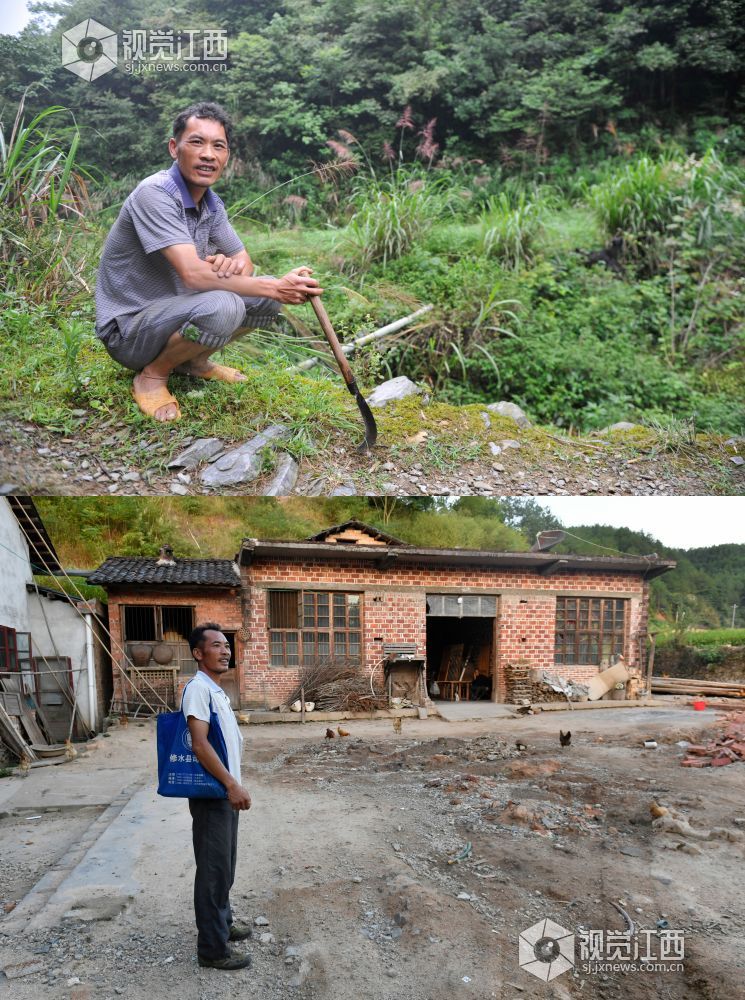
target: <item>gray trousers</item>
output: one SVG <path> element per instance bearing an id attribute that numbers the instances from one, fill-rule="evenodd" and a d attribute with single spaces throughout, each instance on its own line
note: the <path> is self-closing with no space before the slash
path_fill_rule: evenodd
<path id="1" fill-rule="evenodd" d="M 229 897 L 235 875 L 237 851 L 238 813 L 226 799 L 189 799 L 196 869 L 194 888 L 195 917 L 198 931 L 197 950 L 201 957 L 211 959 L 226 957 L 230 952 L 228 944 L 229 930 L 233 920 Z"/>
<path id="2" fill-rule="evenodd" d="M 225 346 L 239 328 L 257 328 L 271 326 L 281 308 L 281 303 L 276 300 L 262 297 L 243 297 L 231 291 L 213 290 L 202 292 L 191 292 L 155 300 L 138 313 L 121 319 L 101 339 L 112 358 L 122 365 L 135 371 L 140 371 L 163 351 L 171 335 L 178 330 L 187 339 L 216 351 Z"/>

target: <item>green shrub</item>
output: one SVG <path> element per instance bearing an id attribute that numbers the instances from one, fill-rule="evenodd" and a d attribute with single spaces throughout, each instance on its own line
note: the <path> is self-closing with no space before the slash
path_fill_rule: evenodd
<path id="1" fill-rule="evenodd" d="M 482 219 L 482 229 L 480 249 L 484 256 L 494 258 L 504 266 L 513 269 L 532 261 L 536 239 L 540 231 L 541 215 L 541 205 L 535 200 L 531 200 L 523 189 L 512 199 L 503 191 L 498 197 L 490 199 Z"/>
<path id="2" fill-rule="evenodd" d="M 367 268 L 374 263 L 386 264 L 401 257 L 411 249 L 415 242 L 424 236 L 442 210 L 442 200 L 435 181 L 412 175 L 408 171 L 399 170 L 387 178 L 367 177 L 359 183 L 354 200 L 355 210 L 345 233 L 345 241 L 351 243 L 357 263 Z"/>
<path id="3" fill-rule="evenodd" d="M 678 164 L 673 161 L 656 161 L 648 156 L 641 156 L 590 189 L 589 200 L 608 236 L 622 233 L 638 241 L 655 234 L 662 233 L 672 220 L 682 200 L 682 180 Z"/>

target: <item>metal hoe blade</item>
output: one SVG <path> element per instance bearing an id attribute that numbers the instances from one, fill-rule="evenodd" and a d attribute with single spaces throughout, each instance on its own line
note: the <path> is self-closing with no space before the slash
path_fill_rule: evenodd
<path id="1" fill-rule="evenodd" d="M 314 310 L 339 367 L 348 389 L 354 397 L 363 419 L 365 427 L 365 438 L 358 450 L 367 451 L 375 445 L 377 438 L 377 426 L 370 407 L 360 392 L 350 366 L 340 344 L 319 296 L 313 296 L 310 300 Z"/>

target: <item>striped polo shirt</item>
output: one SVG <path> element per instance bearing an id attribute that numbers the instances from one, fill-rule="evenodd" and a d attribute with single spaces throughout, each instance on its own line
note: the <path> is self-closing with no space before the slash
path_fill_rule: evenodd
<path id="1" fill-rule="evenodd" d="M 156 252 L 171 245 L 193 243 L 201 260 L 213 252 L 232 256 L 243 250 L 242 242 L 229 222 L 223 201 L 209 188 L 197 207 L 175 161 L 170 169 L 160 171 L 144 179 L 127 198 L 104 244 L 97 276 L 96 295 L 96 334 L 104 341 L 117 324 L 123 330 L 128 320 L 155 300 L 189 292 L 163 254 Z"/>

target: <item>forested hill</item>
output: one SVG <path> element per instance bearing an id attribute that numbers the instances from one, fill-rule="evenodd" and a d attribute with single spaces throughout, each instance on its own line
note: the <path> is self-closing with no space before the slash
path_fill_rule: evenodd
<path id="1" fill-rule="evenodd" d="M 527 551 L 539 530 L 561 527 L 561 522 L 534 499 L 510 498 L 391 498 L 285 499 L 230 497 L 155 498 L 149 497 L 54 497 L 35 500 L 63 562 L 67 567 L 92 568 L 110 555 L 157 555 L 160 545 L 168 541 L 178 557 L 232 558 L 244 537 L 299 540 L 351 518 L 360 519 L 410 543 L 426 546 L 478 548 L 508 551 Z M 733 603 L 745 609 L 745 545 L 730 544 L 687 550 L 668 548 L 649 535 L 623 528 L 590 525 L 568 529 L 570 536 L 555 550 L 580 554 L 657 554 L 677 561 L 677 569 L 652 581 L 652 608 L 669 621 L 682 620 L 689 627 L 715 627 L 730 624 Z"/>
<path id="2" fill-rule="evenodd" d="M 430 140 L 449 155 L 475 156 L 510 167 L 547 168 L 563 153 L 624 152 L 658 142 L 660 131 L 687 135 L 703 149 L 716 134 L 735 147 L 743 143 L 742 53 L 745 49 L 745 20 L 740 0 L 436 0 L 306 0 L 187 0 L 176 7 L 162 0 L 117 0 L 100 8 L 84 0 L 40 0 L 34 10 L 61 16 L 51 31 L 29 26 L 19 38 L 0 37 L 0 88 L 7 111 L 29 87 L 28 109 L 35 112 L 55 102 L 74 110 L 83 132 L 80 158 L 117 177 L 161 164 L 173 113 L 194 99 L 220 100 L 234 115 L 238 124 L 235 154 L 246 170 L 283 175 L 321 157 L 340 128 L 348 130 L 379 154 L 407 105 L 419 130 L 434 119 Z M 120 33 L 120 66 L 89 84 L 60 66 L 61 32 L 92 16 L 114 31 L 180 32 L 216 27 L 227 33 L 226 72 L 128 72 Z M 146 56 L 154 36 L 146 35 Z"/>
<path id="3" fill-rule="evenodd" d="M 674 559 L 677 563 L 677 569 L 652 581 L 655 608 L 669 620 L 682 619 L 689 628 L 729 626 L 734 603 L 741 610 L 745 604 L 745 544 L 728 544 L 690 549 L 676 549 L 667 547 L 645 533 L 594 525 L 570 528 L 571 535 L 557 550 L 585 554 L 613 554 L 615 550 L 631 554 L 648 554 L 655 551 L 659 557 Z M 745 620 L 745 611 L 738 614 L 738 624 Z"/>

